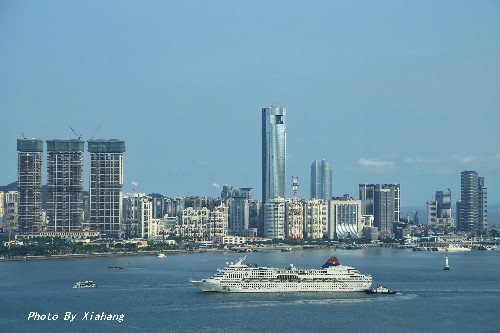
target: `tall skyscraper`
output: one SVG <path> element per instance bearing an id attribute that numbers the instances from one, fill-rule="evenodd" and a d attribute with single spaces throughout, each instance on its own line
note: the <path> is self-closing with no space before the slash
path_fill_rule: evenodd
<path id="1" fill-rule="evenodd" d="M 274 198 L 285 198 L 285 181 L 286 159 L 286 109 L 274 106 L 270 106 L 262 109 L 262 199 L 264 205 L 267 200 Z"/>
<path id="2" fill-rule="evenodd" d="M 374 217 L 375 226 L 378 227 L 381 237 L 392 237 L 393 232 L 392 227 L 394 222 L 398 222 L 400 218 L 401 197 L 400 190 L 400 184 L 359 184 L 359 197 L 361 201 L 361 215 L 373 215 Z"/>
<path id="3" fill-rule="evenodd" d="M 34 139 L 17 139 L 18 163 L 18 193 L 19 197 L 18 212 L 18 221 L 19 231 L 24 232 L 36 232 L 41 231 L 42 213 L 41 209 L 42 201 L 42 162 L 43 144 L 42 140 Z"/>
<path id="4" fill-rule="evenodd" d="M 121 236 L 123 232 L 122 227 L 122 198 L 123 178 L 123 154 L 125 151 L 125 142 L 118 140 L 90 140 L 88 143 L 88 150 L 90 154 L 90 184 L 89 188 L 90 192 L 90 229 L 114 236 Z"/>
<path id="5" fill-rule="evenodd" d="M 47 203 L 48 231 L 57 232 L 68 232 L 81 230 L 83 219 L 83 163 L 84 141 L 78 140 L 47 140 Z"/>
<path id="6" fill-rule="evenodd" d="M 459 207 L 460 211 L 458 215 L 459 217 L 458 225 L 460 229 L 475 233 L 483 231 L 487 226 L 487 190 L 484 184 L 484 177 L 478 177 L 477 171 L 463 171 L 461 174 L 461 198 Z"/>
<path id="7" fill-rule="evenodd" d="M 311 199 L 317 199 L 330 200 L 332 196 L 332 170 L 330 164 L 324 159 L 320 162 L 317 160 L 314 161 L 311 166 L 311 181 L 310 185 L 311 189 Z"/>

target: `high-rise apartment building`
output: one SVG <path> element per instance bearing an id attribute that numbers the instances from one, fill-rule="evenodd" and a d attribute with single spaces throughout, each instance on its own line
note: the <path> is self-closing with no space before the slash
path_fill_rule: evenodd
<path id="1" fill-rule="evenodd" d="M 54 232 L 68 232 L 81 230 L 84 216 L 83 207 L 83 163 L 84 141 L 78 140 L 47 140 L 47 215 L 48 221 L 47 230 Z"/>
<path id="2" fill-rule="evenodd" d="M 460 229 L 475 233 L 482 232 L 487 226 L 487 189 L 485 185 L 483 177 L 478 177 L 477 171 L 463 171 L 461 174 L 461 198 L 459 206 L 460 211 L 459 212 L 458 226 Z"/>
<path id="3" fill-rule="evenodd" d="M 329 215 L 328 202 L 318 199 L 312 199 L 304 202 L 304 238 L 309 239 L 323 239 L 323 237 L 328 236 L 329 219 Z"/>
<path id="4" fill-rule="evenodd" d="M 17 139 L 18 163 L 18 193 L 19 197 L 18 212 L 18 230 L 22 232 L 36 232 L 41 231 L 42 227 L 42 164 L 43 144 L 42 140 L 36 139 Z"/>
<path id="5" fill-rule="evenodd" d="M 312 199 L 317 199 L 330 200 L 332 196 L 332 170 L 330 165 L 324 158 L 321 162 L 317 160 L 314 161 L 311 166 L 311 181 L 310 185 L 311 191 L 311 195 L 310 193 Z"/>
<path id="6" fill-rule="evenodd" d="M 0 191 L 0 224 L 4 225 L 5 205 L 4 207 L 5 199 L 5 193 L 2 191 Z"/>
<path id="7" fill-rule="evenodd" d="M 479 200 L 478 198 L 479 206 L 479 228 L 482 230 L 486 230 L 488 227 L 488 213 L 487 204 L 488 200 L 487 193 L 487 189 L 485 186 L 484 177 L 478 177 L 478 190 Z"/>
<path id="8" fill-rule="evenodd" d="M 270 106 L 262 109 L 262 199 L 264 205 L 267 200 L 274 198 L 285 198 L 285 181 L 286 159 L 286 109 L 274 106 Z"/>
<path id="9" fill-rule="evenodd" d="M 117 237 L 122 235 L 122 199 L 123 177 L 123 154 L 125 151 L 125 142 L 118 140 L 91 140 L 87 142 L 90 155 L 90 227 L 91 231 L 97 231 Z"/>
<path id="10" fill-rule="evenodd" d="M 14 232 L 18 231 L 18 212 L 19 196 L 17 191 L 10 191 L 5 194 L 5 206 L 4 223 L 7 230 Z"/>
<path id="11" fill-rule="evenodd" d="M 123 197 L 123 230 L 125 238 L 140 238 L 147 239 L 152 237 L 151 228 L 153 217 L 153 199 L 144 193 L 130 193 Z"/>

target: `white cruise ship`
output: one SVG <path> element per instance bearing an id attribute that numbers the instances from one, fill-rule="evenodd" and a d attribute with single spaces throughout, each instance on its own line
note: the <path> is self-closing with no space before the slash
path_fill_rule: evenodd
<path id="1" fill-rule="evenodd" d="M 223 292 L 300 292 L 351 291 L 363 291 L 370 288 L 372 281 L 372 276 L 361 274 L 358 270 L 352 267 L 340 265 L 339 260 L 335 257 L 331 257 L 321 268 L 315 269 L 303 269 L 297 268 L 291 265 L 287 268 L 254 267 L 244 264 L 246 257 L 241 259 L 237 262 L 228 264 L 224 269 L 218 269 L 218 271 L 213 277 L 197 281 L 191 280 L 189 281 L 204 291 Z"/>

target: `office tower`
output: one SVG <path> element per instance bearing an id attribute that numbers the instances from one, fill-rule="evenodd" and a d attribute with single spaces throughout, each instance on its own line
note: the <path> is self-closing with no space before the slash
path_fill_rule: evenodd
<path id="1" fill-rule="evenodd" d="M 362 222 L 363 221 L 361 213 L 361 200 L 356 200 L 346 195 L 346 196 L 334 198 L 329 201 L 329 216 L 330 214 L 329 223 L 329 238 L 334 239 L 359 238 L 363 227 Z"/>
<path id="2" fill-rule="evenodd" d="M 264 237 L 281 240 L 285 239 L 285 225 L 286 221 L 285 198 L 270 198 L 264 205 L 264 211 L 263 215 L 264 221 Z"/>
<path id="3" fill-rule="evenodd" d="M 83 221 L 83 180 L 82 176 L 83 170 L 83 162 L 84 142 L 80 140 L 47 140 L 47 211 L 48 223 L 47 230 L 53 232 L 68 232 L 81 230 Z"/>
<path id="4" fill-rule="evenodd" d="M 377 184 L 375 188 L 374 199 L 374 221 L 379 230 L 379 234 L 381 238 L 393 238 L 393 223 L 399 221 L 399 213 L 396 206 L 400 199 L 395 196 L 399 196 L 399 185 L 391 184 Z"/>
<path id="5" fill-rule="evenodd" d="M 286 109 L 274 106 L 262 109 L 262 199 L 263 205 L 268 200 L 274 198 L 285 198 L 285 181 L 286 159 Z"/>
<path id="6" fill-rule="evenodd" d="M 451 199 L 451 189 L 440 191 L 436 191 L 435 199 L 427 202 L 428 217 L 427 222 L 430 225 L 445 227 L 454 227 L 454 220 L 452 216 Z"/>
<path id="7" fill-rule="evenodd" d="M 441 191 L 436 191 L 435 198 L 436 203 L 437 205 L 436 209 L 437 217 L 440 218 L 448 218 L 452 217 L 451 196 L 451 189 L 447 188 L 449 189 Z"/>
<path id="8" fill-rule="evenodd" d="M 88 143 L 88 150 L 90 154 L 90 229 L 93 231 L 98 231 L 109 236 L 118 237 L 122 235 L 122 199 L 123 177 L 123 154 L 125 151 L 125 142 L 118 140 L 90 140 Z"/>
<path id="9" fill-rule="evenodd" d="M 249 201 L 249 229 L 256 229 L 257 231 L 257 235 L 261 237 L 263 237 L 264 233 L 263 214 L 262 208 L 263 208 L 262 202 L 259 200 L 253 200 Z"/>
<path id="10" fill-rule="evenodd" d="M 311 189 L 311 199 L 317 199 L 330 200 L 332 196 L 332 170 L 330 164 L 324 159 L 320 162 L 317 160 L 314 161 L 311 166 L 311 181 L 310 185 Z"/>
<path id="11" fill-rule="evenodd" d="M 19 196 L 18 213 L 18 230 L 22 232 L 37 232 L 41 231 L 42 213 L 41 207 L 42 203 L 42 162 L 43 144 L 42 140 L 34 139 L 17 139 L 18 163 L 18 192 Z"/>
<path id="12" fill-rule="evenodd" d="M 459 206 L 459 219 L 458 224 L 461 229 L 474 233 L 479 233 L 487 228 L 487 189 L 485 185 L 483 177 L 478 177 L 477 171 L 463 171 L 461 174 L 461 198 Z"/>
<path id="13" fill-rule="evenodd" d="M 361 200 L 362 204 L 361 209 L 362 215 L 374 215 L 374 205 L 375 185 L 373 184 L 359 184 L 359 199 Z"/>
<path id="14" fill-rule="evenodd" d="M 393 222 L 398 222 L 400 218 L 401 197 L 400 184 L 359 184 L 359 197 L 361 201 L 361 215 L 373 215 L 374 217 L 375 226 L 379 228 L 380 236 L 383 237 L 392 237 L 392 226 Z"/>
<path id="15" fill-rule="evenodd" d="M 223 185 L 223 189 L 221 192 L 221 198 L 224 199 L 229 199 L 233 197 L 233 194 L 234 190 L 233 186 L 229 185 Z"/>
<path id="16" fill-rule="evenodd" d="M 250 203 L 252 196 L 251 192 L 252 188 L 241 188 L 238 190 L 234 190 L 230 201 L 229 214 L 229 234 L 233 236 L 242 236 L 248 233 L 250 226 Z"/>

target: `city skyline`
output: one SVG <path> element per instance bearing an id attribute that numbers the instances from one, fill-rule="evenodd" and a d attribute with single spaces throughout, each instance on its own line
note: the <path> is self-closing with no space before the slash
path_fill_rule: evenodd
<path id="1" fill-rule="evenodd" d="M 261 197 L 261 108 L 274 103 L 287 109 L 287 147 L 285 197 L 292 197 L 291 175 L 299 176 L 299 198 L 308 197 L 310 161 L 323 158 L 331 162 L 335 184 L 332 196 L 356 195 L 359 183 L 397 183 L 401 185 L 403 206 L 424 206 L 438 189 L 450 188 L 455 202 L 460 190 L 460 171 L 475 170 L 484 177 L 490 203 L 500 203 L 500 152 L 494 144 L 500 99 L 500 23 L 497 18 L 500 5 L 492 0 L 478 3 L 443 1 L 357 3 L 334 1 L 311 3 L 292 2 L 287 6 L 262 1 L 235 4 L 219 1 L 209 4 L 199 0 L 188 3 L 70 2 L 50 0 L 51 7 L 34 2 L 3 1 L 0 13 L 0 41 L 4 47 L 0 60 L 0 109 L 7 124 L 0 133 L 0 184 L 7 185 L 17 179 L 15 140 L 20 138 L 63 139 L 120 138 L 127 142 L 123 191 L 158 192 L 170 197 L 196 195 L 216 197 L 224 184 L 254 188 L 254 197 Z M 89 169 L 89 161 L 84 158 L 84 171 Z M 88 183 L 88 174 L 84 172 L 84 187 Z"/>

